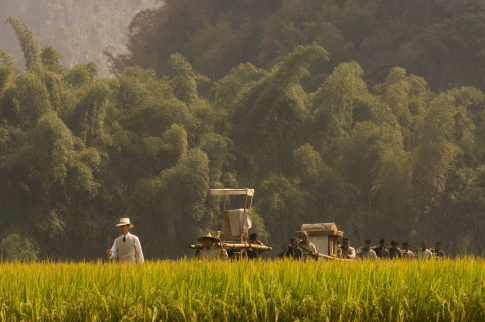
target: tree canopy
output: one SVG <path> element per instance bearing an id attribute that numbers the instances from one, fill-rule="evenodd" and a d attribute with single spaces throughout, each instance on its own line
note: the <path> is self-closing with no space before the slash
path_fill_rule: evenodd
<path id="1" fill-rule="evenodd" d="M 103 257 L 109 243 L 118 233 L 114 224 L 122 217 L 129 217 L 135 224 L 134 233 L 140 236 L 146 257 L 173 258 L 191 254 L 187 246 L 213 227 L 208 193 L 210 188 L 255 188 L 253 227 L 263 241 L 277 249 L 286 244 L 303 223 L 335 222 L 356 245 L 370 237 L 407 240 L 417 247 L 421 239 L 441 240 L 450 254 L 482 253 L 485 246 L 484 188 L 485 140 L 483 117 L 483 93 L 474 87 L 463 87 L 439 93 L 432 92 L 425 80 L 398 67 L 389 70 L 383 82 L 371 87 L 364 79 L 365 70 L 355 61 L 338 63 L 312 92 L 305 85 L 307 75 L 313 75 L 315 63 L 328 64 L 328 52 L 316 42 L 305 46 L 297 44 L 270 68 L 258 68 L 249 61 L 235 66 L 216 82 L 197 73 L 186 57 L 178 52 L 170 55 L 170 71 L 161 77 L 156 70 L 132 66 L 109 78 L 99 76 L 95 63 L 67 66 L 58 52 L 51 46 L 40 47 L 29 27 L 19 20 L 9 19 L 22 44 L 27 69 L 21 69 L 15 58 L 0 49 L 0 241 L 5 256 L 25 259 L 46 258 L 79 260 Z M 365 27 L 370 20 L 357 4 L 348 1 L 341 9 L 346 15 L 359 17 Z M 202 96 L 198 88 L 211 85 L 210 97 Z M 344 32 L 359 41 L 353 28 Z M 239 207 L 236 197 L 227 207 Z M 274 2 L 269 1 L 263 6 L 266 11 Z M 223 199 L 215 199 L 216 207 L 222 205 Z"/>
<path id="2" fill-rule="evenodd" d="M 229 2 L 218 0 L 163 0 L 164 6 L 139 12 L 132 20 L 128 30 L 127 52 L 112 57 L 112 71 L 121 71 L 124 67 L 137 65 L 154 69 L 159 77 L 170 73 L 170 58 L 173 53 L 182 53 L 193 66 L 194 71 L 214 80 L 220 80 L 240 64 L 249 62 L 259 68 L 269 69 L 282 60 L 298 46 L 307 46 L 315 43 L 327 50 L 329 54 L 329 62 L 321 58 L 313 61 L 311 65 L 312 72 L 301 84 L 308 91 L 314 92 L 340 63 L 355 60 L 362 66 L 364 80 L 371 86 L 382 83 L 391 69 L 397 66 L 405 69 L 410 73 L 424 78 L 432 91 L 443 91 L 464 86 L 474 86 L 485 91 L 483 53 L 485 42 L 485 30 L 483 0 L 448 0 L 436 1 L 397 0 L 393 1 L 371 0 L 234 0 Z"/>

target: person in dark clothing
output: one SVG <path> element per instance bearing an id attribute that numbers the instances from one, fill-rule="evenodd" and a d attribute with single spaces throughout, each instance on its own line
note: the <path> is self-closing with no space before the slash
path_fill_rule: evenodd
<path id="1" fill-rule="evenodd" d="M 298 239 L 295 237 L 294 237 L 290 239 L 290 243 L 286 249 L 285 250 L 281 257 L 286 257 L 290 258 L 291 257 L 295 259 L 300 259 L 303 257 L 303 253 L 301 249 L 298 246 Z"/>
<path id="2" fill-rule="evenodd" d="M 431 250 L 434 256 L 434 258 L 439 259 L 441 259 L 445 257 L 445 253 L 441 250 L 442 244 L 439 240 L 435 245 L 435 249 Z"/>
<path id="3" fill-rule="evenodd" d="M 389 250 L 389 258 L 392 259 L 396 257 L 400 259 L 401 259 L 403 255 L 402 254 L 401 250 L 398 247 L 399 242 L 394 240 L 392 240 L 391 243 L 391 247 Z"/>
<path id="4" fill-rule="evenodd" d="M 259 258 L 261 253 L 265 251 L 261 249 L 252 248 L 248 248 L 247 253 L 248 258 L 251 259 L 255 259 Z M 256 233 L 252 233 L 249 237 L 249 244 L 264 246 L 264 245 L 260 240 L 259 242 L 258 237 Z"/>
<path id="5" fill-rule="evenodd" d="M 381 239 L 379 242 L 379 247 L 373 249 L 378 257 L 381 259 L 387 259 L 389 256 L 389 251 L 386 249 L 385 244 L 385 239 Z"/>

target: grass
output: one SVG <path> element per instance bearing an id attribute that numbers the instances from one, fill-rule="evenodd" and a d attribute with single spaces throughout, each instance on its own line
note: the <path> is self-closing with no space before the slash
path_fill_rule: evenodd
<path id="1" fill-rule="evenodd" d="M 481 259 L 459 259 L 442 261 L 322 262 L 275 261 L 207 262 L 186 260 L 149 262 L 138 266 L 98 262 L 84 263 L 16 262 L 0 264 L 0 321 L 193 321 L 350 321 L 354 320 L 381 321 L 483 321 L 485 317 L 484 273 L 485 261 Z"/>

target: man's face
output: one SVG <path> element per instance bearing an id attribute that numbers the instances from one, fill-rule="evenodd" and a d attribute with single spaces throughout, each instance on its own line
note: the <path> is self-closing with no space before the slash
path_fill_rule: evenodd
<path id="1" fill-rule="evenodd" d="M 382 250 L 385 246 L 385 243 L 384 242 L 380 242 L 379 245 L 379 246 Z"/>
<path id="2" fill-rule="evenodd" d="M 129 226 L 131 225 L 122 225 L 124 226 L 119 226 L 120 230 L 120 232 L 124 235 L 126 235 L 128 233 L 129 229 Z"/>
<path id="3" fill-rule="evenodd" d="M 398 244 L 397 246 L 397 244 L 392 244 L 392 248 L 395 249 L 397 249 Z"/>
<path id="4" fill-rule="evenodd" d="M 369 251 L 371 248 L 371 244 L 369 243 L 365 243 L 364 250 Z"/>
<path id="5" fill-rule="evenodd" d="M 407 245 L 403 245 L 403 249 L 406 250 L 408 250 L 409 246 Z"/>
<path id="6" fill-rule="evenodd" d="M 347 250 L 348 249 L 350 245 L 350 241 L 346 240 L 345 239 L 342 243 L 342 248 L 343 250 Z"/>
<path id="7" fill-rule="evenodd" d="M 251 243 L 249 244 L 253 243 L 257 244 L 258 243 L 258 239 L 256 238 L 252 239 L 251 238 L 249 242 Z"/>
<path id="8" fill-rule="evenodd" d="M 441 248 L 441 244 L 436 244 L 435 249 L 438 253 L 439 252 Z"/>
<path id="9" fill-rule="evenodd" d="M 204 241 L 204 246 L 208 248 L 212 246 L 213 245 L 213 241 L 212 238 L 205 238 Z"/>
<path id="10" fill-rule="evenodd" d="M 301 238 L 302 242 L 305 244 L 309 243 L 308 242 L 308 235 L 306 233 L 302 233 Z"/>
<path id="11" fill-rule="evenodd" d="M 291 242 L 290 245 L 290 246 L 293 250 L 297 248 L 297 241 L 293 241 L 295 242 Z"/>
<path id="12" fill-rule="evenodd" d="M 427 249 L 427 243 L 426 242 L 422 242 L 422 249 L 423 251 Z"/>

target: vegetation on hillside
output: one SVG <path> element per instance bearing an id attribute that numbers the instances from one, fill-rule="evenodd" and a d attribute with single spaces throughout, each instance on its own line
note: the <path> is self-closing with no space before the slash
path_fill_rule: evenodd
<path id="1" fill-rule="evenodd" d="M 64 259 L 98 258 L 104 256 L 109 241 L 119 233 L 114 225 L 122 217 L 130 217 L 135 224 L 134 233 L 140 236 L 146 257 L 171 258 L 191 253 L 187 246 L 212 227 L 208 188 L 239 187 L 255 188 L 253 223 L 262 240 L 277 249 L 287 244 L 289 238 L 305 223 L 335 222 L 356 245 L 369 237 L 408 240 L 416 248 L 422 239 L 442 240 L 446 252 L 451 254 L 482 253 L 485 248 L 485 136 L 482 111 L 483 94 L 475 88 L 465 87 L 438 94 L 431 92 L 423 78 L 407 74 L 403 68 L 392 68 L 384 82 L 370 89 L 362 77 L 363 71 L 357 62 L 340 63 L 314 92 L 305 91 L 301 84 L 314 62 L 328 59 L 328 52 L 318 45 L 298 46 L 271 69 L 260 69 L 250 63 L 240 64 L 217 82 L 211 83 L 211 98 L 201 98 L 197 84 L 208 84 L 207 78 L 197 74 L 184 56 L 175 53 L 170 56 L 171 76 L 157 78 L 155 70 L 129 66 L 114 78 L 101 78 L 94 63 L 65 67 L 61 55 L 51 46 L 41 47 L 28 26 L 19 19 L 9 18 L 8 23 L 15 30 L 23 50 L 26 70 L 21 70 L 15 58 L 0 50 L 0 236 L 2 251 L 10 258 L 22 255 L 14 249 L 25 249 L 25 257 Z"/>
<path id="2" fill-rule="evenodd" d="M 484 66 L 485 26 L 485 12 L 482 0 L 446 0 L 436 1 L 402 0 L 389 1 L 379 0 L 241 0 L 230 1 L 218 0 L 164 0 L 164 6 L 157 9 L 146 10 L 137 14 L 130 24 L 127 42 L 128 52 L 112 59 L 112 66 L 115 71 L 121 71 L 124 67 L 137 65 L 154 69 L 159 76 L 170 74 L 170 56 L 174 53 L 181 53 L 187 57 L 195 71 L 215 80 L 221 79 L 241 63 L 249 62 L 260 68 L 269 68 L 281 61 L 298 45 L 307 46 L 315 42 L 329 52 L 330 60 L 316 59 L 311 66 L 312 74 L 303 83 L 305 89 L 314 92 L 338 64 L 356 59 L 364 70 L 364 79 L 372 86 L 383 82 L 391 68 L 401 67 L 413 74 L 423 77 L 433 91 L 443 91 L 464 86 L 474 86 L 485 91 Z"/>

